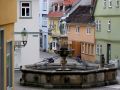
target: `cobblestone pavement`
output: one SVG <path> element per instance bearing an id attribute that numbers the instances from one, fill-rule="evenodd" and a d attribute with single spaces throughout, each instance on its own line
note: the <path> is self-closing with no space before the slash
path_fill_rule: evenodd
<path id="1" fill-rule="evenodd" d="M 22 86 L 20 86 L 19 81 L 19 80 L 21 76 L 21 72 L 19 71 L 15 71 L 15 76 L 14 74 L 15 80 L 14 79 L 15 86 L 15 90 L 120 90 L 120 70 L 118 70 L 118 74 L 117 79 L 119 82 L 118 84 L 108 86 L 100 87 L 93 88 L 83 89 L 46 89 L 38 87 Z M 50 54 L 45 52 L 41 52 L 40 55 L 40 60 L 42 60 L 44 58 L 55 56 L 57 55 L 53 54 Z M 74 62 L 77 63 L 71 59 L 69 59 L 69 62 L 73 62 L 72 63 Z M 57 62 L 57 61 L 56 60 L 56 62 Z"/>

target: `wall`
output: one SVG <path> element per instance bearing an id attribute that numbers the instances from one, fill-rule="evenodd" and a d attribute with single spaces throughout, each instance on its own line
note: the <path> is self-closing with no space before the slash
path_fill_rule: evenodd
<path id="1" fill-rule="evenodd" d="M 48 28 L 49 28 L 47 23 L 47 27 L 42 27 L 42 14 L 48 15 L 49 7 L 48 9 L 49 5 L 49 4 L 51 1 L 52 0 L 48 1 L 50 0 L 46 0 L 47 2 L 47 10 L 45 10 L 47 11 L 43 10 L 43 0 L 40 0 L 39 4 L 40 6 L 40 14 L 39 12 L 40 16 L 39 24 L 40 26 L 40 30 L 42 30 L 42 48 L 40 49 L 44 49 L 48 50 Z M 46 39 L 45 41 L 44 35 L 46 35 Z M 46 45 L 43 44 L 46 43 Z M 48 21 L 48 18 L 47 19 Z"/>
<path id="2" fill-rule="evenodd" d="M 107 1 L 107 5 L 105 9 L 104 6 L 104 2 L 103 4 L 104 0 L 97 0 L 96 8 L 95 11 L 94 15 L 97 16 L 101 16 L 102 15 L 109 16 L 107 15 L 111 16 L 116 15 L 120 15 L 120 8 L 116 8 L 116 0 L 112 0 L 112 8 L 108 7 L 109 6 L 108 3 L 109 5 L 108 1 L 110 0 L 105 0 Z"/>
<path id="3" fill-rule="evenodd" d="M 106 53 L 107 55 L 107 44 L 111 44 L 111 59 L 114 60 L 115 60 L 117 56 L 119 60 L 120 55 L 118 54 L 120 53 L 119 50 L 116 50 L 120 48 L 119 46 L 120 44 L 120 38 L 119 40 L 120 36 L 118 35 L 120 35 L 119 31 L 120 25 L 119 26 L 120 20 L 120 6 L 118 9 L 116 6 L 116 0 L 112 0 L 112 7 L 109 7 L 108 2 L 110 0 L 107 0 L 107 5 L 105 9 L 103 3 L 105 1 L 101 0 L 103 1 L 100 0 L 97 0 L 97 3 L 94 15 L 95 15 L 95 20 L 100 20 L 101 22 L 101 31 L 99 32 L 96 31 L 96 44 L 101 44 L 102 46 L 102 54 L 106 55 L 105 56 L 105 60 L 107 56 Z M 108 20 L 111 20 L 111 31 L 108 31 Z M 97 60 L 100 60 L 100 56 L 98 54 L 97 56 L 96 54 Z"/>
<path id="4" fill-rule="evenodd" d="M 4 28 L 4 40 L 5 38 L 4 46 L 5 44 L 4 49 L 4 64 L 5 62 L 4 66 L 5 70 L 4 71 L 4 78 L 5 88 L 6 86 L 6 46 L 7 42 L 13 41 L 11 42 L 13 42 L 13 46 L 11 47 L 13 47 L 12 50 L 12 56 L 13 62 L 12 62 L 14 66 L 14 44 L 13 40 L 14 42 L 14 33 L 13 35 L 14 29 L 14 24 L 12 23 L 10 24 L 5 25 L 1 26 Z M 14 76 L 14 67 L 12 67 L 13 74 L 13 78 Z M 13 84 L 13 88 L 14 88 L 14 77 L 13 79 L 13 83 L 11 84 Z"/>
<path id="5" fill-rule="evenodd" d="M 9 23 L 14 23 L 16 20 L 16 13 L 17 15 L 16 10 L 16 0 L 1 0 L 0 3 L 0 25 L 6 24 Z"/>
<path id="6" fill-rule="evenodd" d="M 69 29 L 67 35 L 68 33 L 68 43 L 71 44 L 73 45 L 71 45 L 74 50 L 75 48 L 74 55 L 75 56 L 80 55 L 81 54 L 81 58 L 84 60 L 95 61 L 96 60 L 95 55 L 95 27 L 93 26 L 89 26 L 91 27 L 90 30 L 91 28 L 91 33 L 89 34 L 87 34 L 86 28 L 87 30 L 87 26 L 88 25 L 84 24 L 79 23 L 81 24 L 75 24 L 71 23 L 73 24 L 68 24 L 69 28 L 67 29 Z M 81 42 L 87 43 L 91 44 L 90 43 L 94 45 L 94 54 L 93 55 L 85 54 L 81 53 L 81 52 L 82 48 L 81 50 L 82 45 L 81 47 Z M 78 32 L 76 32 L 76 25 L 79 26 L 80 26 L 80 31 Z M 80 42 L 79 43 L 79 44 L 76 43 Z"/>
<path id="7" fill-rule="evenodd" d="M 19 50 L 22 50 L 18 53 L 22 54 L 16 58 L 15 63 L 16 63 L 20 64 L 18 65 L 19 66 L 15 65 L 15 68 L 19 68 L 20 65 L 31 64 L 32 64 L 39 61 L 40 54 L 39 51 L 40 47 L 39 43 L 40 45 L 39 34 L 39 0 L 32 0 L 32 1 L 30 0 L 32 3 L 32 18 L 30 19 L 21 19 L 20 16 L 19 9 L 20 11 L 19 4 L 20 6 L 19 1 L 22 1 L 20 0 L 18 0 L 17 3 L 17 22 L 15 24 L 15 33 L 21 32 L 24 29 L 22 28 L 26 28 L 26 29 L 28 33 L 27 45 L 24 47 L 23 47 Z M 21 35 L 19 34 L 15 34 L 15 40 L 19 40 L 17 41 L 21 40 Z M 17 58 L 21 58 L 21 62 L 16 62 L 18 61 Z M 28 0 L 21 0 L 23 1 L 28 1 Z M 17 53 L 16 51 L 15 54 Z"/>
<path id="8" fill-rule="evenodd" d="M 12 49 L 12 53 L 14 53 L 14 35 L 13 37 L 14 33 L 13 35 L 14 31 L 14 23 L 16 20 L 16 14 L 17 16 L 16 10 L 17 12 L 16 7 L 16 0 L 0 0 L 0 28 L 3 28 L 4 32 L 4 90 L 6 90 L 6 46 L 7 42 L 13 41 L 12 42 L 13 44 Z M 14 73 L 14 69 L 12 67 L 12 72 L 13 76 L 11 77 L 14 77 Z M 12 83 L 13 85 L 12 90 L 14 89 L 14 78 L 13 79 Z M 12 54 L 13 59 L 12 57 L 13 64 L 14 62 L 14 54 Z"/>

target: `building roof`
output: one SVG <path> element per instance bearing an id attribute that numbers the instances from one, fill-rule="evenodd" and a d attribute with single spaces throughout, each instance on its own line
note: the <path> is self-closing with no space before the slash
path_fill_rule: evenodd
<path id="1" fill-rule="evenodd" d="M 59 17 L 63 16 L 63 12 L 59 12 L 55 11 L 57 12 L 49 12 L 48 17 Z"/>
<path id="2" fill-rule="evenodd" d="M 84 23 L 93 22 L 94 18 L 93 16 L 93 12 L 95 5 L 94 5 L 96 0 L 81 0 L 81 1 L 71 8 L 71 10 L 66 13 L 67 19 L 66 18 L 67 22 L 68 23 Z M 88 3 L 84 3 L 87 2 L 88 1 Z M 93 2 L 90 2 L 91 1 Z"/>
<path id="3" fill-rule="evenodd" d="M 72 4 L 77 2 L 79 0 L 64 0 L 63 4 L 67 6 L 68 5 L 72 5 Z"/>
<path id="4" fill-rule="evenodd" d="M 62 4 L 66 6 L 72 5 L 71 6 L 81 0 L 62 0 L 60 1 L 56 1 L 52 4 L 59 4 L 57 3 Z M 65 12 L 61 11 L 62 12 L 58 11 L 53 11 L 55 12 L 51 11 L 48 13 L 48 17 L 62 17 L 66 11 Z"/>

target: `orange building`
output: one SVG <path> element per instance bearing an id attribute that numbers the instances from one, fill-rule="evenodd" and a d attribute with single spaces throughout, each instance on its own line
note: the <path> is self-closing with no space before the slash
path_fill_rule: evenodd
<path id="1" fill-rule="evenodd" d="M 67 22 L 67 29 L 68 41 L 68 45 L 70 49 L 71 47 L 74 51 L 73 56 L 80 56 L 82 60 L 95 61 L 96 57 L 95 59 L 95 26 L 93 22 L 94 22 L 94 18 L 92 14 L 93 7 L 91 2 L 90 5 L 81 5 L 81 2 L 79 2 L 76 6 L 78 7 L 74 7 L 68 12 L 69 14 L 69 18 L 68 16 L 66 20 Z"/>

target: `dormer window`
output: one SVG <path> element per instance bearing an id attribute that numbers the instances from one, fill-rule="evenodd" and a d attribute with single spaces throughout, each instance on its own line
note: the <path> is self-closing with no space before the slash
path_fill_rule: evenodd
<path id="1" fill-rule="evenodd" d="M 112 5 L 112 0 L 109 0 L 109 6 L 111 9 Z"/>
<path id="2" fill-rule="evenodd" d="M 58 5 L 56 3 L 55 7 L 55 11 L 59 10 L 58 9 Z"/>
<path id="3" fill-rule="evenodd" d="M 60 11 L 63 11 L 63 5 L 60 6 Z"/>

